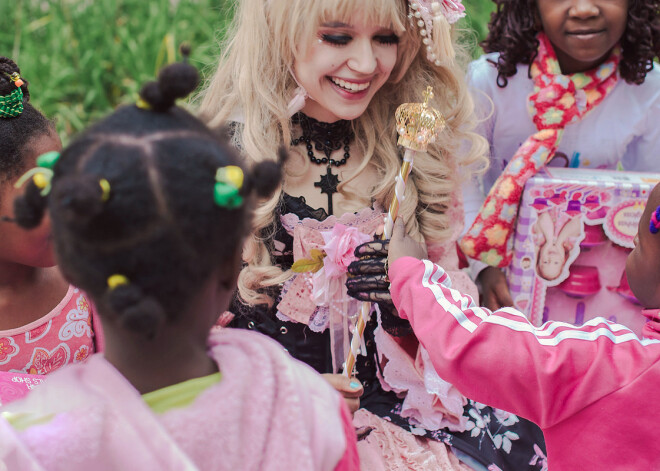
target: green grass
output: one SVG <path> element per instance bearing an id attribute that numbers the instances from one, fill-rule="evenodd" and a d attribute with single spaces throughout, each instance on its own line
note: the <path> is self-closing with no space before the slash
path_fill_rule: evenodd
<path id="1" fill-rule="evenodd" d="M 178 45 L 185 41 L 192 45 L 191 63 L 205 71 L 218 55 L 218 42 L 231 14 L 227 0 L 0 0 L 0 54 L 17 60 L 33 92 L 33 103 L 48 116 L 55 119 L 58 131 L 65 141 L 93 121 L 121 104 L 135 101 L 140 85 L 153 78 L 160 67 L 175 60 Z M 471 17 L 463 21 L 463 26 L 474 28 L 479 40 L 485 35 L 485 24 L 492 9 L 490 0 L 464 0 Z"/>

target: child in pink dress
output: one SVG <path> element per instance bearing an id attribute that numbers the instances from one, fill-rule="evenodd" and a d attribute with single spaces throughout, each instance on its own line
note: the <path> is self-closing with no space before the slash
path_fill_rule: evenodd
<path id="1" fill-rule="evenodd" d="M 640 221 L 634 249 L 627 259 L 626 272 L 632 292 L 647 309 L 642 312 L 649 320 L 644 329 L 645 338 L 641 339 L 625 327 L 597 317 L 578 327 L 560 322 L 548 322 L 540 327 L 532 326 L 523 314 L 512 308 L 503 308 L 494 312 L 476 305 L 473 299 L 452 288 L 450 279 L 444 269 L 428 261 L 402 255 L 425 258 L 423 247 L 405 237 L 402 225 L 395 229 L 389 252 L 392 297 L 402 318 L 408 319 L 438 372 L 471 397 L 523 416 L 539 424 L 544 431 L 548 457 L 539 452 L 536 461 L 553 470 L 642 470 L 660 469 L 656 433 L 658 419 L 652 401 L 660 386 L 660 233 L 660 184 L 652 191 Z"/>
<path id="2" fill-rule="evenodd" d="M 35 165 L 38 156 L 47 152 L 61 150 L 61 143 L 52 123 L 29 103 L 28 83 L 20 77 L 19 67 L 7 57 L 0 57 L 0 242 L 0 344 L 0 383 L 11 372 L 39 375 L 47 374 L 69 363 L 82 361 L 97 349 L 93 323 L 94 312 L 86 296 L 66 281 L 55 266 L 50 233 L 50 222 L 46 219 L 42 222 L 30 220 L 25 209 L 36 201 L 33 193 L 14 209 L 14 196 L 23 190 L 15 187 L 21 173 Z M 33 229 L 28 231 L 15 222 Z M 0 405 L 4 394 L 0 391 Z"/>
<path id="3" fill-rule="evenodd" d="M 279 470 L 358 471 L 359 463 L 350 415 L 341 396 L 310 368 L 295 361 L 275 342 L 254 332 L 221 329 L 209 335 L 209 331 L 229 303 L 241 265 L 241 246 L 251 227 L 252 210 L 256 197 L 268 197 L 280 183 L 280 163 L 268 162 L 244 170 L 234 153 L 198 120 L 173 104 L 193 91 L 198 79 L 195 69 L 184 63 L 164 68 L 157 81 L 144 86 L 138 105 L 124 107 L 88 130 L 59 155 L 29 173 L 28 193 L 45 181 L 45 204 L 33 205 L 32 220 L 40 221 L 46 205 L 52 222 L 55 250 L 66 278 L 86 291 L 99 309 L 107 341 L 104 353 L 58 371 L 23 399 L 7 405 L 0 419 L 0 461 L 10 469 L 33 470 Z"/>

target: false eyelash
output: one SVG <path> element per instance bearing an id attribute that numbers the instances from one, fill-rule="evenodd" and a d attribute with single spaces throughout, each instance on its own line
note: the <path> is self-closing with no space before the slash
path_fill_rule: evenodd
<path id="1" fill-rule="evenodd" d="M 341 35 L 321 34 L 321 40 L 331 45 L 336 46 L 340 46 L 347 45 L 352 39 L 352 37 L 345 35 Z"/>

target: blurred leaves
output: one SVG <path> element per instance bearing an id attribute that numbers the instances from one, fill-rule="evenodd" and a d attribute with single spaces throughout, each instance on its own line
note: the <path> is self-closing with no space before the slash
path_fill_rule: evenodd
<path id="1" fill-rule="evenodd" d="M 154 78 L 161 67 L 178 59 L 178 46 L 185 41 L 192 46 L 191 63 L 201 68 L 213 62 L 218 52 L 216 32 L 224 30 L 229 14 L 225 0 L 4 0 L 0 4 L 0 54 L 13 58 L 19 65 L 25 78 L 29 81 L 34 104 L 48 116 L 56 119 L 58 131 L 65 140 L 99 117 L 121 104 L 135 101 L 141 84 Z"/>
<path id="2" fill-rule="evenodd" d="M 65 142 L 75 133 L 121 104 L 135 102 L 141 84 L 154 78 L 161 67 L 178 59 L 178 46 L 185 41 L 192 46 L 191 63 L 204 71 L 219 54 L 218 42 L 231 16 L 231 0 L 1 0 L 0 5 L 0 54 L 15 59 L 30 84 L 34 104 L 48 116 L 55 119 L 58 131 Z M 462 24 L 463 28 L 474 28 L 479 41 L 485 36 L 487 22 L 493 7 L 490 0 L 464 0 L 469 16 Z"/>

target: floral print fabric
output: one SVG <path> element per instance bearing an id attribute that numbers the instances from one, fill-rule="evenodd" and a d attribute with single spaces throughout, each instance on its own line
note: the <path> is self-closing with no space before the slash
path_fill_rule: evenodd
<path id="1" fill-rule="evenodd" d="M 78 289 L 70 286 L 66 296 L 52 311 L 43 317 L 25 326 L 13 330 L 0 331 L 0 370 L 4 371 L 37 375 L 45 375 L 69 363 L 80 363 L 95 351 L 92 324 L 92 309 L 89 301 Z"/>

